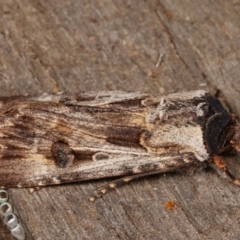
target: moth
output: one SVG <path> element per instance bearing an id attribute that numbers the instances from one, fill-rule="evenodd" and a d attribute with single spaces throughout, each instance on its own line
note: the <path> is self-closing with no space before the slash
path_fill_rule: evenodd
<path id="1" fill-rule="evenodd" d="M 240 151 L 240 129 L 238 121 L 226 111 L 218 100 L 207 92 L 202 90 L 189 92 L 175 93 L 159 97 L 137 92 L 84 92 L 77 95 L 70 95 L 62 93 L 54 95 L 45 94 L 38 97 L 0 97 L 0 188 L 46 186 L 87 180 L 121 176 L 120 180 L 113 181 L 99 189 L 96 195 L 90 199 L 92 201 L 106 193 L 109 189 L 115 187 L 122 182 L 127 182 L 139 177 L 149 175 L 181 169 L 187 169 L 192 166 L 198 167 L 203 164 L 215 165 L 236 184 L 240 185 L 239 181 L 230 172 L 221 156 L 226 152 L 234 150 Z"/>

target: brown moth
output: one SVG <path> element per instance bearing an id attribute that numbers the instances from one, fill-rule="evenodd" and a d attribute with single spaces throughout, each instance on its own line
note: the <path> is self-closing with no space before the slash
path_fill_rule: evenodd
<path id="1" fill-rule="evenodd" d="M 89 200 L 94 200 L 121 182 L 127 182 L 140 176 L 172 171 L 179 169 L 206 163 L 214 164 L 229 176 L 236 185 L 240 182 L 229 172 L 226 165 L 220 156 L 225 152 L 235 149 L 240 151 L 240 133 L 238 123 L 223 107 L 220 102 L 206 91 L 200 90 L 196 91 L 171 94 L 160 97 L 154 97 L 148 94 L 120 92 L 85 92 L 74 96 L 65 94 L 50 95 L 46 94 L 39 97 L 26 97 L 0 98 L 0 188 L 43 186 L 118 176 L 123 176 L 122 181 L 113 181 L 106 187 L 101 188 L 96 196 Z"/>

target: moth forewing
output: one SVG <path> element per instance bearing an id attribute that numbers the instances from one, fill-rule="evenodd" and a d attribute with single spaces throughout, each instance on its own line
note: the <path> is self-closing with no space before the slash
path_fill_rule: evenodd
<path id="1" fill-rule="evenodd" d="M 45 95 L 38 97 L 28 97 L 2 98 L 0 104 L 0 172 L 0 186 L 4 188 L 9 187 L 25 187 L 42 186 L 118 176 L 145 175 L 171 171 L 184 167 L 207 161 L 211 162 L 213 156 L 218 154 L 224 148 L 230 146 L 229 132 L 232 124 L 231 117 L 222 106 L 219 101 L 205 91 L 200 90 L 191 92 L 172 94 L 161 97 L 154 97 L 148 94 L 119 92 L 85 92 L 75 96 L 66 94 L 50 95 Z M 101 189 L 101 193 L 105 193 L 105 189 Z"/>

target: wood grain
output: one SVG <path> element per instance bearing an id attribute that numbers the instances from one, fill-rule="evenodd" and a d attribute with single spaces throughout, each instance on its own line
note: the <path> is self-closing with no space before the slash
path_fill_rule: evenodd
<path id="1" fill-rule="evenodd" d="M 114 90 L 139 91 L 159 95 L 163 93 L 201 89 L 208 90 L 215 94 L 217 88 L 228 102 L 234 112 L 240 117 L 240 107 L 238 103 L 240 87 L 239 68 L 240 4 L 238 0 L 227 1 L 187 0 L 176 1 L 168 0 L 97 1 L 89 0 L 70 1 L 56 0 L 50 1 L 12 0 L 6 1 L 0 0 L 0 96 L 25 95 L 39 94 L 46 92 L 68 91 L 74 93 L 93 90 Z M 88 198 L 96 187 L 103 185 L 107 181 L 92 181 L 83 183 L 44 188 L 29 195 L 27 189 L 9 189 L 11 202 L 17 215 L 27 234 L 27 239 L 239 239 L 240 189 L 210 172 L 198 172 L 193 175 L 173 174 L 148 178 L 134 182 L 108 194 L 94 203 L 89 203 Z M 235 175 L 240 176 L 240 168 L 239 157 L 228 157 L 227 161 L 231 169 L 235 170 Z M 0 224 L 0 239 L 13 239 L 4 226 Z M 176 205 L 175 209 L 170 211 L 163 206 L 166 201 L 174 201 Z"/>

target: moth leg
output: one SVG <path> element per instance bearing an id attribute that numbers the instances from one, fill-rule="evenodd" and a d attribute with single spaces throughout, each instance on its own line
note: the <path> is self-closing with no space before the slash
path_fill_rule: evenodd
<path id="1" fill-rule="evenodd" d="M 214 156 L 213 159 L 213 161 L 215 165 L 219 169 L 235 184 L 239 186 L 240 186 L 240 180 L 234 177 L 234 175 L 228 170 L 227 166 L 222 157 L 218 156 Z"/>
<path id="2" fill-rule="evenodd" d="M 168 170 L 160 170 L 149 172 L 142 173 L 129 176 L 127 176 L 111 181 L 111 182 L 96 189 L 95 189 L 97 192 L 97 194 L 89 198 L 90 201 L 93 202 L 97 199 L 101 197 L 108 192 L 113 189 L 114 189 L 119 186 L 129 182 L 136 179 L 147 176 L 154 175 L 162 173 L 171 172 L 185 167 L 189 165 L 189 163 L 184 163 L 180 165 L 172 168 Z"/>
<path id="3" fill-rule="evenodd" d="M 128 176 L 117 179 L 113 181 L 94 190 L 98 191 L 97 192 L 97 194 L 89 198 L 90 201 L 92 202 L 101 197 L 108 192 L 113 189 L 125 183 L 127 183 L 135 179 L 141 177 L 138 175 L 142 175 L 143 174 L 140 174 L 136 175 Z"/>

